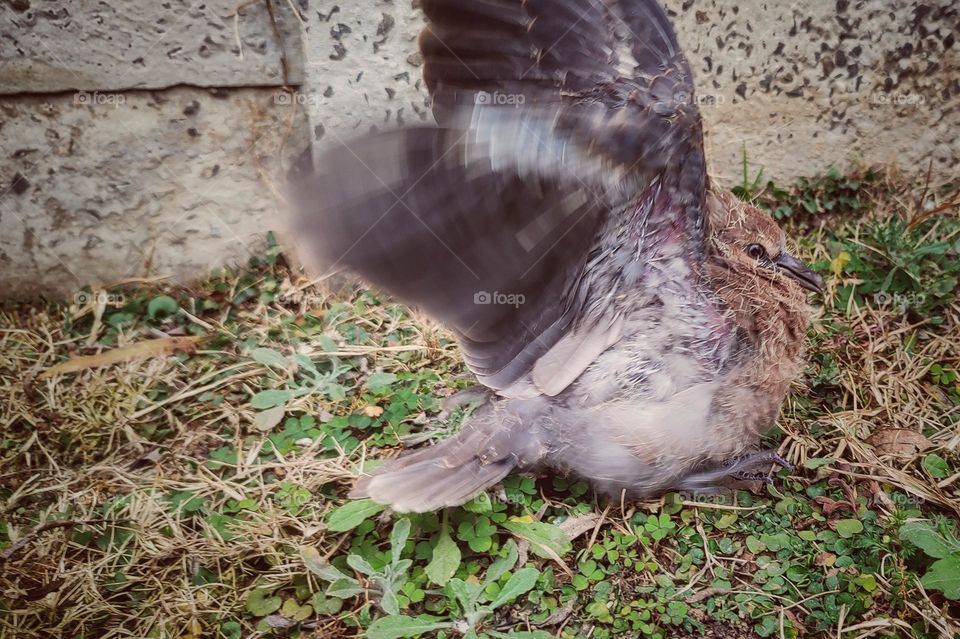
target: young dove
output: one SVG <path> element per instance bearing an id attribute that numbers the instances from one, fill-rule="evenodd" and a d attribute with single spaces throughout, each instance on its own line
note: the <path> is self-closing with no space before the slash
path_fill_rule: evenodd
<path id="1" fill-rule="evenodd" d="M 810 318 L 805 292 L 821 290 L 822 279 L 787 251 L 784 234 L 769 216 L 726 193 L 712 190 L 706 174 L 702 130 L 690 71 L 667 17 L 654 0 L 422 0 L 428 23 L 419 40 L 436 125 L 373 134 L 337 145 L 294 181 L 298 238 L 325 269 L 347 269 L 432 315 L 457 335 L 466 364 L 495 396 L 473 413 L 455 437 L 392 461 L 359 481 L 350 496 L 369 497 L 400 512 L 423 512 L 463 503 L 517 469 L 549 468 L 582 476 L 603 492 L 637 499 L 669 490 L 708 490 L 727 478 L 760 478 L 759 467 L 786 463 L 770 451 L 750 452 L 775 420 L 791 382 L 801 373 L 804 336 Z"/>

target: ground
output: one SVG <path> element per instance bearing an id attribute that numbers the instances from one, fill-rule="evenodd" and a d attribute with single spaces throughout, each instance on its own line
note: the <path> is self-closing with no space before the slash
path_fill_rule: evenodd
<path id="1" fill-rule="evenodd" d="M 346 494 L 360 467 L 454 430 L 468 408 L 444 410 L 443 399 L 471 383 L 449 334 L 385 297 L 355 286 L 331 293 L 288 267 L 277 246 L 242 269 L 226 271 L 191 289 L 141 281 L 77 297 L 71 304 L 7 308 L 0 320 L 0 637 L 409 637 L 638 637 L 953 636 L 960 626 L 960 542 L 957 537 L 960 425 L 960 231 L 955 196 L 864 172 L 848 177 L 833 172 L 784 190 L 747 177 L 737 195 L 757 200 L 786 224 L 803 254 L 829 283 L 810 333 L 809 364 L 767 442 L 796 465 L 775 475 L 775 484 L 708 498 L 673 494 L 644 503 L 610 503 L 573 477 L 517 475 L 465 506 L 427 515 L 394 516 L 368 501 L 348 501 Z"/>

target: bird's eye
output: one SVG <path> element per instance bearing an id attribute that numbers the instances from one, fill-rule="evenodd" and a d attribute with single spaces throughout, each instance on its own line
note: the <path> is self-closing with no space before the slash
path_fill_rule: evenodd
<path id="1" fill-rule="evenodd" d="M 754 243 L 747 246 L 746 251 L 747 255 L 753 259 L 759 260 L 767 258 L 767 253 L 765 249 L 762 245 Z"/>

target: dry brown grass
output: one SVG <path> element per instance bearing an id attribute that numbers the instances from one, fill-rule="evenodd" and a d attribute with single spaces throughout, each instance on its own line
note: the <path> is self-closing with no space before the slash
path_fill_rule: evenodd
<path id="1" fill-rule="evenodd" d="M 307 575 L 295 551 L 303 543 L 331 551 L 343 542 L 343 536 L 325 537 L 321 520 L 325 507 L 321 487 L 354 477 L 346 458 L 317 459 L 309 446 L 281 460 L 262 464 L 256 457 L 266 437 L 248 447 L 254 412 L 248 405 L 250 390 L 259 390 L 266 372 L 262 366 L 238 354 L 239 344 L 226 350 L 200 350 L 194 355 L 140 360 L 39 381 L 37 375 L 70 353 L 98 350 L 85 347 L 89 336 L 65 331 L 64 308 L 25 308 L 0 314 L 0 450 L 0 485 L 11 493 L 1 506 L 10 539 L 25 542 L 0 560 L 0 637 L 65 637 L 84 629 L 102 637 L 188 637 L 210 632 L 208 619 L 242 610 L 248 593 L 256 586 L 288 583 L 293 574 Z M 432 329 L 415 324 L 412 319 L 387 317 L 382 307 L 372 307 L 366 317 L 345 316 L 342 321 L 364 323 L 374 343 L 368 346 L 342 345 L 333 353 L 342 357 L 377 358 L 377 365 L 394 370 L 416 368 L 448 355 L 451 346 L 440 344 Z M 254 305 L 224 331 L 266 345 L 285 317 L 329 306 L 326 294 L 311 288 L 294 294 L 295 307 Z M 257 506 L 225 541 L 217 529 L 170 507 L 166 496 L 184 491 L 207 501 L 210 511 L 219 512 L 228 500 L 249 499 Z M 294 517 L 272 499 L 278 477 L 318 494 L 311 512 Z M 235 444 L 240 455 L 229 480 L 205 467 L 209 453 L 226 443 Z M 309 396 L 296 401 L 290 408 L 316 414 L 329 410 L 349 412 L 353 405 L 335 407 Z M 206 585 L 193 582 L 200 566 L 213 567 L 218 579 Z M 148 330 L 123 334 L 117 346 L 153 337 Z M 388 343 L 382 336 L 402 328 L 410 338 L 402 345 Z M 65 519 L 73 525 L 33 531 L 35 522 Z M 74 327 L 97 308 L 69 309 Z M 175 432 L 156 445 L 143 434 L 162 429 Z M 104 539 L 112 529 L 121 541 L 108 544 Z M 404 362 L 392 358 L 397 352 L 415 355 Z M 111 585 L 117 571 L 125 575 L 125 583 Z M 224 401 L 211 405 L 210 393 L 220 394 Z M 81 536 L 101 537 L 99 547 Z M 164 389 L 164 398 L 154 402 L 157 389 Z"/>

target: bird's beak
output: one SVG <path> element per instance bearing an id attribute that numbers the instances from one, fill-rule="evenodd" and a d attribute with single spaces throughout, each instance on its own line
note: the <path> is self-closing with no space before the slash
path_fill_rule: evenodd
<path id="1" fill-rule="evenodd" d="M 785 251 L 782 251 L 775 261 L 776 266 L 784 271 L 786 275 L 794 279 L 803 287 L 813 292 L 820 293 L 824 290 L 824 281 L 822 277 L 797 258 Z"/>

